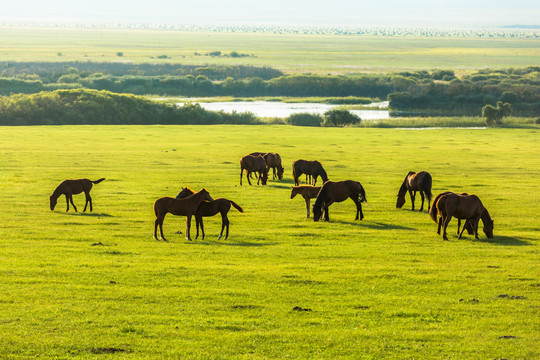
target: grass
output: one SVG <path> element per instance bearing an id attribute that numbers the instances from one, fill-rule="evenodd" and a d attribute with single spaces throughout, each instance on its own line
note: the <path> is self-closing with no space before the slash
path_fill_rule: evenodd
<path id="1" fill-rule="evenodd" d="M 538 214 L 540 201 L 540 166 L 537 129 L 446 129 L 419 131 L 365 128 L 303 128 L 279 126 L 46 126 L 40 127 L 2 127 L 0 137 L 0 357 L 8 359 L 41 358 L 95 358 L 98 354 L 124 358 L 256 359 L 263 358 L 431 359 L 452 358 L 468 359 L 489 358 L 531 359 L 540 357 L 539 340 Z M 395 209 L 395 195 L 408 170 L 429 170 L 434 179 L 434 193 L 449 190 L 477 193 L 495 220 L 495 239 L 456 238 L 452 221 L 448 242 L 442 241 L 426 212 L 411 212 L 409 198 L 402 210 Z M 352 201 L 331 205 L 329 223 L 316 223 L 306 218 L 303 199 L 289 199 L 292 161 L 301 158 L 321 160 L 331 179 L 357 179 L 366 187 L 365 220 L 355 223 Z M 231 198 L 245 208 L 245 214 L 230 210 L 231 234 L 228 240 L 216 241 L 221 221 L 216 217 L 205 220 L 206 240 L 185 241 L 185 219 L 167 215 L 163 229 L 171 242 L 156 241 L 151 237 L 154 219 L 152 204 L 159 196 L 175 196 L 182 186 L 208 189 L 212 195 Z M 282 154 L 287 177 L 264 186 L 239 186 L 239 158 L 248 152 L 273 150 Z M 49 211 L 47 197 L 64 178 L 107 178 L 93 188 L 94 214 L 65 212 L 63 197 L 54 212 Z M 82 211 L 83 195 L 75 195 L 74 202 Z"/>
<path id="2" fill-rule="evenodd" d="M 190 64 L 215 64 L 230 65 L 237 64 L 275 67 L 287 73 L 298 73 L 339 74 L 361 72 L 378 72 L 443 68 L 452 69 L 461 74 L 482 68 L 507 68 L 537 65 L 540 49 L 538 39 L 500 39 L 419 37 L 311 35 L 253 33 L 239 33 L 190 31 L 106 29 L 14 27 L 2 26 L 0 30 L 0 58 L 9 61 L 62 61 L 133 62 L 137 63 L 160 62 Z M 199 56 L 194 53 L 204 54 L 213 51 L 228 52 L 232 51 L 253 56 L 239 58 Z"/>

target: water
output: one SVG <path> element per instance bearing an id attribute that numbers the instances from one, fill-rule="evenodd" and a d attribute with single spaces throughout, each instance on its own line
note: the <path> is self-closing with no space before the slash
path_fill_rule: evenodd
<path id="1" fill-rule="evenodd" d="M 285 118 L 296 113 L 309 113 L 322 115 L 327 111 L 338 107 L 341 105 L 335 105 L 316 103 L 288 103 L 260 101 L 254 101 L 252 102 L 200 102 L 200 106 L 209 111 L 223 111 L 227 113 L 231 113 L 235 111 L 239 113 L 250 112 L 258 117 L 269 118 Z M 390 119 L 390 114 L 388 110 L 350 110 L 350 112 L 358 116 L 363 120 L 373 120 Z M 388 102 L 372 103 L 368 106 L 383 108 L 388 106 Z M 185 103 L 178 103 L 179 107 Z"/>

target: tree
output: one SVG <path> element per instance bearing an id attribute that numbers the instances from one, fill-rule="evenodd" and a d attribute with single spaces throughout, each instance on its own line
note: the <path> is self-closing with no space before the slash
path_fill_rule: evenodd
<path id="1" fill-rule="evenodd" d="M 361 122 L 361 118 L 347 110 L 341 109 L 332 109 L 334 110 L 329 110 L 324 113 L 324 121 L 322 126 L 329 127 L 343 127 L 347 125 L 358 124 Z"/>
<path id="2" fill-rule="evenodd" d="M 491 105 L 485 105 L 482 109 L 482 116 L 486 118 L 486 122 L 488 126 L 493 126 L 502 124 L 502 118 L 511 114 L 512 112 L 511 104 L 507 103 L 503 103 L 502 101 L 498 101 L 496 108 Z"/>

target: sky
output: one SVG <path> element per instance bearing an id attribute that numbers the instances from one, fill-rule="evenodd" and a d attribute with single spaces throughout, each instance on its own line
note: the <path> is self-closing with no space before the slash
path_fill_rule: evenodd
<path id="1" fill-rule="evenodd" d="M 196 24 L 239 24 L 341 26 L 363 26 L 466 27 L 517 25 L 538 25 L 540 21 L 540 1 L 522 0 L 503 1 L 497 0 L 468 0 L 437 1 L 415 0 L 402 1 L 392 0 L 324 0 L 273 0 L 262 2 L 255 0 L 159 0 L 146 1 L 126 0 L 94 0 L 90 1 L 70 0 L 4 0 L 1 7 L 0 21 L 59 22 L 106 22 L 129 23 Z"/>

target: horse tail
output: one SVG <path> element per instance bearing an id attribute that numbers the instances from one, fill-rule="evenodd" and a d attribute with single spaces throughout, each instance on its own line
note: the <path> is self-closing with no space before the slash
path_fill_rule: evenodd
<path id="1" fill-rule="evenodd" d="M 432 178 L 430 174 L 426 172 L 426 173 L 422 180 L 422 189 L 425 193 L 427 197 L 428 202 L 428 206 L 431 201 L 431 199 L 433 196 L 431 191 L 432 185 Z"/>
<path id="2" fill-rule="evenodd" d="M 94 184 L 97 184 L 103 181 L 104 180 L 106 179 L 104 178 L 100 178 L 100 179 L 93 181 L 92 180 L 90 181 Z"/>
<path id="3" fill-rule="evenodd" d="M 323 185 L 317 196 L 316 200 L 313 206 L 313 209 L 320 208 L 322 208 L 322 205 L 327 196 L 328 191 L 327 189 L 328 187 L 324 185 Z"/>
<path id="4" fill-rule="evenodd" d="M 242 207 L 233 201 L 231 200 L 229 200 L 230 204 L 235 208 L 241 213 L 244 213 L 244 211 Z"/>
<path id="5" fill-rule="evenodd" d="M 362 197 L 362 200 L 359 202 L 367 202 L 366 194 L 364 189 L 360 182 L 355 182 L 358 184 L 359 188 L 359 193 Z"/>
<path id="6" fill-rule="evenodd" d="M 293 178 L 295 182 L 295 185 L 298 185 L 296 184 L 297 176 L 296 166 L 296 162 L 295 160 L 292 164 L 292 170 Z"/>
<path id="7" fill-rule="evenodd" d="M 438 203 L 442 200 L 444 196 L 450 193 L 451 192 L 444 192 L 439 194 L 438 194 L 433 201 L 430 208 L 429 209 L 429 213 L 432 220 L 436 223 L 438 223 L 437 220 L 438 209 L 437 208 Z M 441 206 L 443 205 L 442 203 Z"/>

